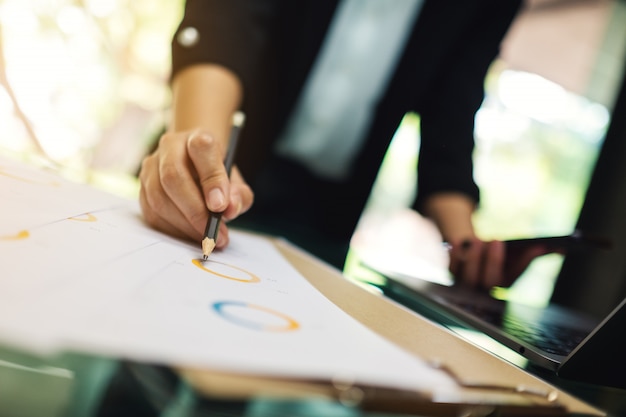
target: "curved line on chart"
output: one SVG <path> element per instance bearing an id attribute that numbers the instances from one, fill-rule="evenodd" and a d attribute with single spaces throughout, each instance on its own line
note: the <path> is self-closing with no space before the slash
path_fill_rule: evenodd
<path id="1" fill-rule="evenodd" d="M 77 216 L 73 217 L 69 217 L 68 220 L 71 220 L 85 222 L 96 222 L 98 219 L 93 214 L 89 213 L 84 213 L 84 214 Z"/>
<path id="2" fill-rule="evenodd" d="M 250 279 L 242 279 L 237 277 L 224 274 L 215 271 L 210 269 L 205 266 L 203 260 L 199 259 L 193 259 L 192 262 L 194 265 L 203 270 L 219 277 L 240 282 L 247 283 L 257 283 L 261 281 L 258 276 L 250 272 L 238 267 L 219 262 L 213 261 L 209 261 L 211 262 L 227 266 L 234 269 L 242 272 L 250 276 Z"/>
<path id="3" fill-rule="evenodd" d="M 275 332 L 284 332 L 297 330 L 301 327 L 298 322 L 287 315 L 262 306 L 236 301 L 223 301 L 213 303 L 212 307 L 217 313 L 225 319 L 239 325 L 256 330 Z M 237 306 L 257 310 L 268 313 L 284 320 L 285 320 L 286 324 L 281 326 L 273 325 L 265 325 L 248 320 L 243 319 L 227 313 L 223 308 L 228 306 Z"/>
<path id="4" fill-rule="evenodd" d="M 52 181 L 47 182 L 43 181 L 39 181 L 15 175 L 5 171 L 0 167 L 0 175 L 3 176 L 16 180 L 23 182 L 34 184 L 45 185 L 54 187 L 58 187 L 62 184 L 60 182 Z"/>
<path id="5" fill-rule="evenodd" d="M 18 234 L 5 236 L 0 237 L 0 240 L 11 240 L 13 241 L 26 239 L 30 237 L 30 233 L 26 230 L 22 230 L 17 233 Z"/>

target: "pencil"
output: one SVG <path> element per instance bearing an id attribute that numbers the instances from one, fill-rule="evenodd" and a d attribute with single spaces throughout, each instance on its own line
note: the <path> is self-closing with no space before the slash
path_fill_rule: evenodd
<path id="1" fill-rule="evenodd" d="M 217 213 L 209 211 L 209 216 L 205 230 L 204 237 L 202 241 L 203 260 L 206 261 L 216 246 L 219 227 L 221 221 L 222 213 Z M 224 161 L 224 165 L 229 176 L 229 178 L 237 146 L 239 134 L 243 126 L 245 119 L 245 113 L 238 111 L 233 115 L 232 122 L 232 126 L 227 149 Z"/>

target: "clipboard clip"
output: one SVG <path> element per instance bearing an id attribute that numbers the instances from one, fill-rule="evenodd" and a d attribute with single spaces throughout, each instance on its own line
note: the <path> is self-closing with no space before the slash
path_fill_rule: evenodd
<path id="1" fill-rule="evenodd" d="M 547 390 L 519 385 L 506 385 L 474 383 L 464 381 L 451 369 L 440 361 L 429 361 L 429 365 L 447 374 L 462 388 L 469 390 L 484 390 L 489 396 L 464 397 L 461 401 L 454 400 L 444 401 L 435 399 L 430 392 L 406 389 L 393 388 L 363 384 L 358 384 L 349 378 L 341 377 L 332 379 L 331 384 L 335 400 L 347 407 L 355 407 L 367 412 L 406 413 L 425 416 L 496 417 L 529 415 L 533 416 L 562 416 L 567 415 L 567 409 L 558 402 L 558 393 L 554 390 Z M 506 395 L 523 396 L 528 401 L 514 401 L 505 399 Z"/>
<path id="2" fill-rule="evenodd" d="M 474 389 L 494 391 L 505 393 L 517 394 L 533 398 L 537 398 L 551 404 L 558 404 L 558 392 L 555 390 L 546 390 L 534 387 L 530 387 L 522 384 L 514 385 L 505 385 L 467 382 L 461 378 L 449 367 L 442 362 L 437 360 L 432 360 L 427 363 L 434 368 L 442 371 L 452 378 L 460 387 L 468 389 Z"/>

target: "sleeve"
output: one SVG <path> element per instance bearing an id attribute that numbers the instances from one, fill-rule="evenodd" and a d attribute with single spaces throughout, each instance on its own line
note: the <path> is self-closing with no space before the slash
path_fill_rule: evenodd
<path id="1" fill-rule="evenodd" d="M 420 211 L 424 202 L 430 195 L 440 192 L 458 192 L 466 195 L 478 204 L 480 197 L 479 189 L 473 177 L 474 125 L 475 116 L 484 98 L 484 82 L 489 67 L 499 52 L 500 44 L 520 6 L 520 1 L 489 0 L 481 2 L 481 6 L 476 11 L 475 17 L 463 32 L 443 63 L 430 91 L 430 95 L 420 113 L 421 142 L 418 165 L 418 193 L 413 208 Z"/>
<path id="2" fill-rule="evenodd" d="M 277 13 L 280 1 L 273 0 L 186 0 L 183 17 L 172 39 L 172 78 L 185 67 L 202 63 L 212 63 L 221 65 L 233 71 L 241 80 L 245 89 L 251 85 L 257 65 L 263 55 L 263 51 L 270 45 L 272 22 Z"/>

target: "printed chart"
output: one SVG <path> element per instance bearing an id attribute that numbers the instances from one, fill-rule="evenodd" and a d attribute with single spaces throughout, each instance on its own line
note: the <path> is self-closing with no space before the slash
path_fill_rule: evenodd
<path id="1" fill-rule="evenodd" d="M 229 248 L 213 253 L 208 261 L 201 261 L 201 244 L 172 238 L 147 227 L 142 220 L 137 204 L 111 195 L 9 162 L 0 160 L 0 188 L 10 201 L 0 222 L 0 253 L 4 270 L 0 279 L 0 342 L 43 353 L 59 350 L 69 350 L 122 357 L 132 360 L 201 367 L 230 372 L 288 377 L 332 379 L 336 375 L 349 376 L 360 382 L 429 390 L 436 386 L 453 392 L 456 386 L 449 377 L 380 337 L 345 313 L 321 294 L 284 258 L 273 244 L 265 238 L 232 230 Z"/>

